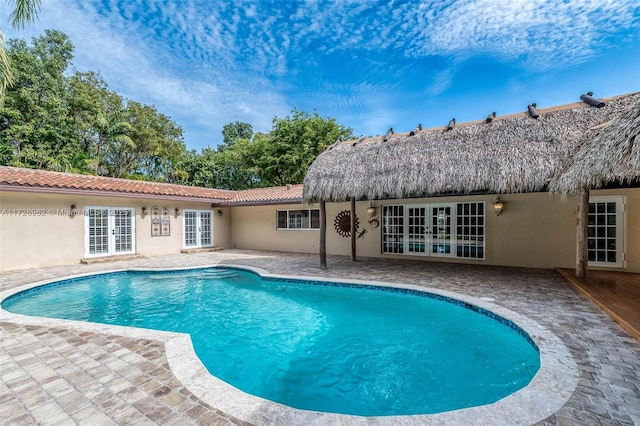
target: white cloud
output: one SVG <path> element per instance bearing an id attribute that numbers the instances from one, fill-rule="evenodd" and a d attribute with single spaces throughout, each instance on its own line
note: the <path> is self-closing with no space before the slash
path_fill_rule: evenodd
<path id="1" fill-rule="evenodd" d="M 436 13 L 428 13 L 418 19 L 420 29 L 416 32 L 413 44 L 415 55 L 430 54 L 467 57 L 483 54 L 507 61 L 525 56 L 527 64 L 543 70 L 564 67 L 581 62 L 595 54 L 596 49 L 601 49 L 606 38 L 613 33 L 622 29 L 630 30 L 634 24 L 635 6 L 632 1 L 618 0 L 576 0 L 569 2 L 546 0 L 513 1 L 509 0 L 468 0 L 455 2 Z"/>
<path id="2" fill-rule="evenodd" d="M 334 108 L 347 114 L 352 109 L 363 115 L 376 115 L 369 124 L 381 132 L 379 123 L 389 122 L 392 115 L 379 104 L 401 89 L 392 81 L 379 81 L 379 75 L 392 68 L 396 60 L 443 58 L 445 63 L 424 71 L 424 81 L 432 81 L 425 94 L 435 97 L 451 86 L 457 70 L 467 59 L 481 55 L 541 72 L 574 66 L 600 53 L 613 33 L 639 28 L 635 0 L 573 0 L 569 2 L 550 0 L 453 0 L 371 2 L 367 0 L 284 2 L 267 3 L 254 0 L 227 2 L 156 0 L 111 0 L 106 7 L 96 1 L 44 0 L 39 22 L 12 36 L 39 35 L 45 27 L 58 29 L 69 35 L 76 48 L 75 64 L 79 69 L 100 71 L 111 88 L 132 99 L 153 104 L 162 112 L 174 118 L 183 117 L 218 136 L 224 124 L 237 120 L 250 122 L 258 130 L 268 130 L 274 115 L 283 116 L 301 100 L 317 99 L 319 108 Z M 336 54 L 352 61 L 335 67 L 360 67 L 365 71 L 348 81 L 323 81 L 323 59 Z M 202 141 L 190 140 L 187 127 L 187 141 L 192 146 L 202 145 Z M 286 99 L 286 93 L 294 93 L 294 97 Z"/>

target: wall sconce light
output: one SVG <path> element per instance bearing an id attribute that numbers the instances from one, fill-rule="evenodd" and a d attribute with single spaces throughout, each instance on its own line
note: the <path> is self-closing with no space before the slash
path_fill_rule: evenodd
<path id="1" fill-rule="evenodd" d="M 179 207 L 176 207 L 175 210 L 175 215 L 176 217 L 180 215 L 181 211 Z"/>
<path id="2" fill-rule="evenodd" d="M 367 209 L 368 214 L 370 218 L 374 217 L 376 213 L 376 208 L 373 203 L 373 201 L 370 201 L 370 204 L 368 208 Z"/>
<path id="3" fill-rule="evenodd" d="M 142 217 L 145 217 L 148 213 L 148 208 L 146 207 L 142 207 L 141 213 L 142 211 Z"/>
<path id="4" fill-rule="evenodd" d="M 493 203 L 492 204 L 494 211 L 497 216 L 501 215 L 502 211 L 504 207 L 504 202 L 500 200 L 500 197 L 497 197 L 495 202 Z"/>
<path id="5" fill-rule="evenodd" d="M 219 209 L 217 211 L 218 216 L 221 216 L 219 217 L 223 216 L 223 211 Z"/>
<path id="6" fill-rule="evenodd" d="M 78 213 L 78 209 L 75 203 L 74 203 L 70 205 L 70 210 L 69 214 L 71 218 L 75 217 Z"/>

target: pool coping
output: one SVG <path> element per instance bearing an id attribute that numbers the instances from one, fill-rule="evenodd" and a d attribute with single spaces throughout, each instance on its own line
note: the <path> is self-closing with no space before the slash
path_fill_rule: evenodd
<path id="1" fill-rule="evenodd" d="M 25 325 L 55 326 L 140 339 L 153 339 L 163 342 L 169 366 L 176 378 L 190 391 L 204 402 L 219 410 L 240 420 L 255 424 L 293 424 L 432 425 L 486 424 L 506 425 L 535 423 L 545 419 L 560 409 L 571 397 L 577 387 L 579 376 L 577 366 L 569 351 L 559 338 L 537 322 L 492 302 L 463 294 L 427 287 L 409 284 L 307 276 L 271 274 L 264 269 L 235 264 L 169 268 L 127 268 L 73 275 L 34 282 L 0 292 L 0 302 L 17 293 L 51 283 L 88 276 L 130 271 L 148 271 L 153 272 L 200 269 L 216 267 L 241 269 L 253 272 L 264 278 L 297 280 L 396 288 L 433 294 L 460 301 L 488 310 L 515 324 L 527 333 L 539 348 L 541 367 L 528 386 L 492 404 L 433 414 L 396 416 L 368 417 L 320 412 L 296 409 L 246 393 L 219 379 L 209 373 L 195 353 L 189 334 L 68 320 L 41 318 L 10 313 L 0 308 L 0 320 Z"/>

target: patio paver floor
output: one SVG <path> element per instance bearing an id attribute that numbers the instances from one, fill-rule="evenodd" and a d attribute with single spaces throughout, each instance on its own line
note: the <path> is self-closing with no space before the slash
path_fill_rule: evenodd
<path id="1" fill-rule="evenodd" d="M 180 254 L 102 264 L 59 266 L 0 274 L 0 291 L 33 282 L 78 274 L 128 268 L 162 268 L 235 264 L 262 268 L 272 273 L 414 284 L 473 296 L 494 298 L 497 304 L 537 321 L 560 338 L 573 355 L 580 372 L 579 384 L 572 398 L 559 410 L 539 424 L 550 425 L 613 425 L 640 424 L 640 343 L 631 337 L 584 296 L 575 290 L 554 271 L 462 265 L 411 260 L 365 259 L 354 262 L 345 257 L 329 256 L 327 272 L 319 270 L 317 255 L 227 250 L 213 253 Z M 55 326 L 23 325 L 3 321 L 0 325 L 0 418 L 3 424 L 27 425 L 34 424 L 168 424 L 243 424 L 243 422 L 217 410 L 197 398 L 176 379 L 169 368 L 162 343 L 151 339 L 140 339 Z"/>

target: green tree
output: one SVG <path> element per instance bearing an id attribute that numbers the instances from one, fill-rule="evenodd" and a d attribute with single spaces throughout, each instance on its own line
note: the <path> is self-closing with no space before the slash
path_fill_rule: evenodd
<path id="1" fill-rule="evenodd" d="M 63 73 L 69 65 L 73 55 L 73 46 L 66 35 L 52 30 L 47 30 L 44 35 L 33 40 L 33 46 L 28 46 L 23 40 L 10 40 L 8 53 L 14 65 L 14 84 L 7 94 L 0 124 L 0 143 L 3 152 L 12 151 L 10 163 L 14 165 L 59 170 L 68 170 L 72 168 L 73 158 L 79 150 L 76 134 L 70 121 L 67 98 L 68 86 L 67 80 Z"/>
<path id="2" fill-rule="evenodd" d="M 251 140 L 253 136 L 253 130 L 251 124 L 237 121 L 235 122 L 226 124 L 222 130 L 223 140 L 222 144 L 218 146 L 218 151 L 223 150 L 233 144 L 236 140 L 241 139 Z"/>
<path id="3" fill-rule="evenodd" d="M 90 166 L 91 171 L 100 175 L 108 175 L 114 177 L 122 177 L 126 172 L 125 168 L 127 164 L 125 158 L 134 145 L 131 135 L 133 127 L 129 120 L 129 116 L 123 105 L 122 98 L 115 92 L 106 92 L 102 98 L 102 103 L 97 111 L 93 126 L 96 136 L 94 144 L 89 146 Z"/>
<path id="4" fill-rule="evenodd" d="M 33 21 L 39 12 L 41 0 L 8 0 L 9 5 L 15 5 L 10 17 L 13 28 L 20 28 L 28 23 Z M 6 38 L 4 33 L 0 28 L 0 109 L 1 111 L 7 87 L 14 81 L 11 63 L 9 56 L 6 50 Z"/>
<path id="5" fill-rule="evenodd" d="M 310 165 L 318 155 L 341 136 L 347 139 L 352 137 L 352 129 L 338 124 L 334 118 L 328 117 L 321 117 L 316 111 L 312 114 L 294 109 L 291 114 L 283 118 L 274 118 L 272 129 L 268 134 L 255 134 L 251 149 L 252 165 L 258 176 L 261 185 L 278 185 L 302 183 L 307 170 Z"/>
<path id="6" fill-rule="evenodd" d="M 89 173 L 119 177 L 129 177 L 167 181 L 174 178 L 173 164 L 185 151 L 181 128 L 165 115 L 158 112 L 155 108 L 132 101 L 125 102 L 119 94 L 109 90 L 100 75 L 93 72 L 67 74 L 73 57 L 73 46 L 66 35 L 48 29 L 43 36 L 34 38 L 31 46 L 22 40 L 10 40 L 8 52 L 14 64 L 15 83 L 7 92 L 6 105 L 0 118 L 0 163 L 17 166 Z"/>

